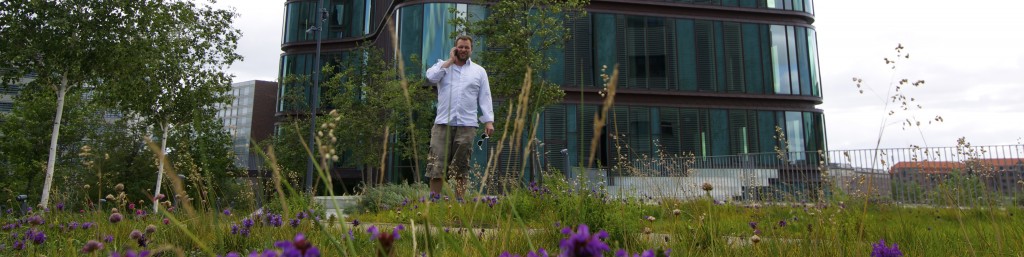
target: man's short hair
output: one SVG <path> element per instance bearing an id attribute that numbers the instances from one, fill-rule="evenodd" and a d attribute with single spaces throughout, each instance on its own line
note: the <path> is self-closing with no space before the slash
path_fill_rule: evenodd
<path id="1" fill-rule="evenodd" d="M 463 40 L 468 40 L 471 44 L 473 43 L 473 39 L 471 36 L 467 35 L 460 35 L 456 37 L 455 43 L 457 46 L 458 41 Z"/>

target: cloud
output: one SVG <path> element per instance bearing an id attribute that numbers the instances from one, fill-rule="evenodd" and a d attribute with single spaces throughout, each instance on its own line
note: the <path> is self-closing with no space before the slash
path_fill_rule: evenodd
<path id="1" fill-rule="evenodd" d="M 1024 86 L 1024 47 L 1024 35 L 1015 32 L 1017 24 L 1024 24 L 1024 17 L 1005 7 L 1017 3 L 1010 1 L 988 1 L 984 4 L 968 5 L 953 1 L 816 1 L 817 27 L 825 104 L 821 105 L 826 114 L 829 145 L 831 149 L 874 148 L 883 119 L 889 118 L 882 140 L 882 147 L 906 147 L 910 145 L 952 146 L 960 136 L 976 145 L 1014 144 L 1024 133 L 1024 94 L 1019 93 Z M 903 78 L 927 81 L 923 87 L 903 87 L 903 92 L 924 107 L 920 110 L 900 111 L 891 118 L 883 108 L 885 95 L 891 95 L 891 84 Z M 895 55 L 894 47 L 901 42 L 912 58 L 901 60 L 895 72 L 885 65 L 883 58 Z M 945 122 L 903 130 L 898 121 L 914 117 L 926 121 L 937 115 L 942 116 Z M 852 81 L 852 76 L 864 79 L 865 94 L 860 94 Z"/>

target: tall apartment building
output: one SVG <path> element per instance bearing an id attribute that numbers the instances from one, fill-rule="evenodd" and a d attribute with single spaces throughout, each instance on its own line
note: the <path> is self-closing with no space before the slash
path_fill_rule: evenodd
<path id="1" fill-rule="evenodd" d="M 232 137 L 237 166 L 247 170 L 251 173 L 261 169 L 262 162 L 258 155 L 250 152 L 252 144 L 266 139 L 272 135 L 274 127 L 274 107 L 276 103 L 277 82 L 253 80 L 233 84 L 233 90 L 229 93 L 234 96 L 233 102 L 229 105 L 222 106 L 216 116 L 223 121 L 225 127 Z"/>
<path id="2" fill-rule="evenodd" d="M 601 68 L 620 65 L 620 82 L 612 111 L 617 119 L 608 123 L 597 146 L 599 161 L 606 166 L 617 165 L 616 143 L 628 146 L 630 157 L 690 153 L 698 157 L 735 155 L 772 152 L 778 147 L 793 152 L 787 160 L 796 163 L 817 163 L 817 156 L 809 152 L 826 149 L 823 111 L 816 107 L 823 102 L 812 0 L 640 0 L 634 1 L 592 0 L 586 17 L 567 23 L 573 37 L 562 50 L 552 52 L 557 60 L 544 76 L 561 85 L 567 94 L 562 103 L 548 107 L 543 113 L 537 135 L 545 144 L 544 162 L 559 167 L 583 162 L 591 148 L 592 125 L 604 99 L 599 96 Z M 397 39 L 404 57 L 419 56 L 418 61 L 404 60 L 408 71 L 422 73 L 437 60 L 445 58 L 454 42 L 448 35 L 456 28 L 446 22 L 452 17 L 451 8 L 485 18 L 488 9 L 478 1 L 325 0 L 329 18 L 323 29 L 322 58 L 325 62 L 333 57 L 344 57 L 358 42 L 371 41 L 392 57 L 391 44 Z M 316 45 L 315 36 L 305 30 L 316 23 L 317 0 L 286 0 L 279 75 L 308 74 L 321 65 L 314 63 Z M 304 111 L 294 107 L 306 105 L 278 98 L 278 116 L 301 115 Z M 409 177 L 410 167 L 402 167 L 398 160 L 392 160 L 387 172 L 395 179 Z M 307 90 L 308 85 L 280 86 L 279 95 Z M 388 31 L 387 17 L 395 18 L 396 39 Z M 477 151 L 474 157 L 478 164 L 487 161 L 486 151 Z M 518 161 L 500 165 L 499 170 L 517 170 Z M 488 51 L 477 45 L 475 52 Z M 776 140 L 783 133 L 787 140 Z"/>

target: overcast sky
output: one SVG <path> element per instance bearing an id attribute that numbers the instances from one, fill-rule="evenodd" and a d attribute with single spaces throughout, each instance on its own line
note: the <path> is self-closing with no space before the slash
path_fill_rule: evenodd
<path id="1" fill-rule="evenodd" d="M 945 0 L 820 0 L 814 2 L 824 100 L 819 108 L 825 111 L 829 149 L 873 149 L 883 123 L 885 128 L 881 143 L 882 147 L 935 146 L 954 146 L 957 138 L 964 137 L 974 145 L 1022 144 L 1024 134 L 1024 34 L 1019 26 L 1024 24 L 1024 10 L 1018 2 L 1007 0 L 969 2 Z M 275 81 L 278 73 L 284 0 L 219 0 L 217 6 L 236 8 L 240 16 L 234 25 L 243 31 L 238 50 L 245 60 L 232 66 L 230 71 L 238 82 L 257 79 Z M 890 85 L 904 78 L 914 81 L 925 80 L 925 84 L 919 87 L 907 87 L 903 93 L 923 108 L 904 112 L 896 102 L 885 109 L 885 98 L 892 94 Z M 882 59 L 895 56 L 894 48 L 901 43 L 911 58 L 901 60 L 893 71 Z M 922 120 L 922 126 L 905 128 L 899 123 L 906 119 Z M 852 81 L 853 76 L 863 79 L 863 95 Z M 927 124 L 937 116 L 941 116 L 944 122 Z M 894 115 L 888 116 L 889 109 L 897 110 Z"/>

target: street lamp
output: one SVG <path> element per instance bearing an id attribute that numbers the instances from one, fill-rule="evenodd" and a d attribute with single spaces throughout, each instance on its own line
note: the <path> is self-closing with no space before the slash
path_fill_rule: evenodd
<path id="1" fill-rule="evenodd" d="M 322 68 L 320 65 L 322 31 L 322 25 L 326 20 L 328 16 L 328 12 L 323 6 L 323 0 L 319 0 L 317 8 L 320 18 L 315 25 L 306 30 L 306 33 L 313 33 L 317 41 L 316 46 L 315 61 L 313 73 L 313 85 L 310 91 L 311 95 L 310 100 L 310 129 L 309 142 L 308 146 L 312 152 L 315 142 L 316 118 L 319 99 L 319 89 L 320 71 Z M 307 161 L 307 169 L 304 188 L 306 193 L 311 193 L 312 189 L 314 162 L 314 158 L 310 157 Z"/>

